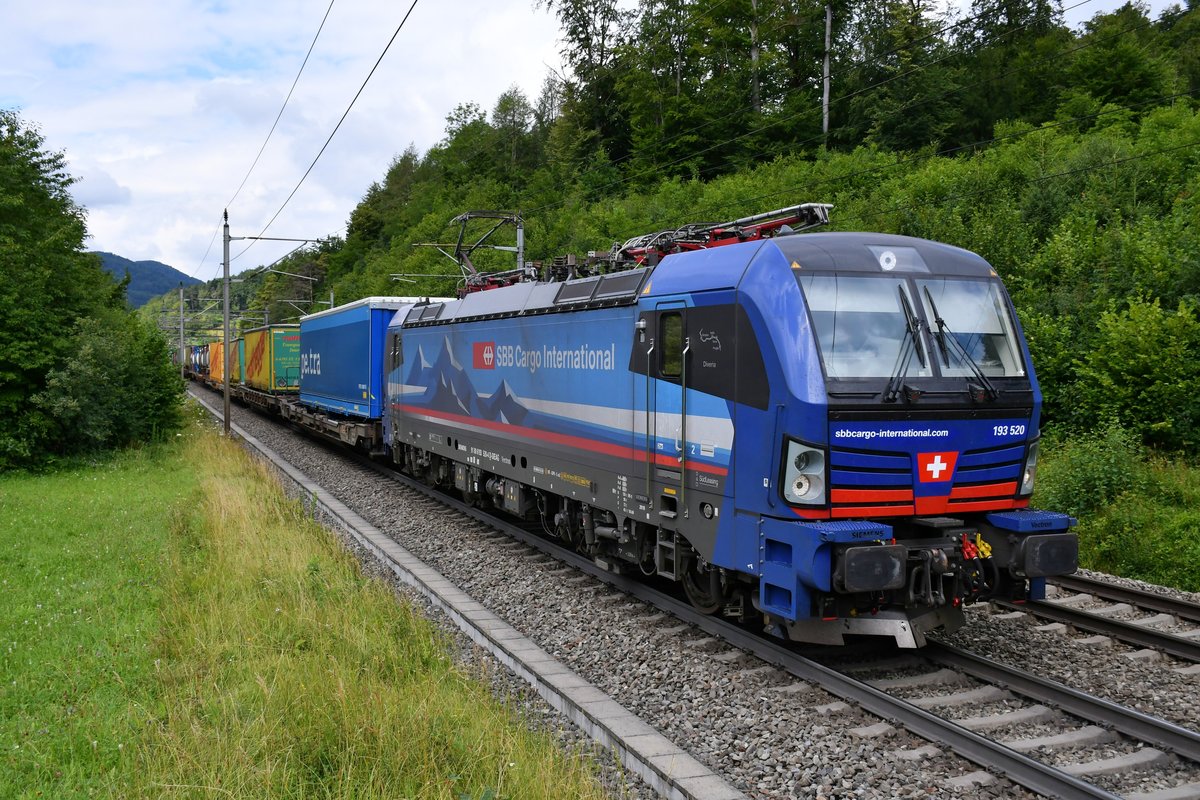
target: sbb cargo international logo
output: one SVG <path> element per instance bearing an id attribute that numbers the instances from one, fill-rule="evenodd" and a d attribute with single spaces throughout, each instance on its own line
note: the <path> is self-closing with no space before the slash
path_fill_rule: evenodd
<path id="1" fill-rule="evenodd" d="M 473 365 L 475 369 L 486 369 L 490 370 L 495 368 L 495 342 L 475 342 L 473 345 Z"/>

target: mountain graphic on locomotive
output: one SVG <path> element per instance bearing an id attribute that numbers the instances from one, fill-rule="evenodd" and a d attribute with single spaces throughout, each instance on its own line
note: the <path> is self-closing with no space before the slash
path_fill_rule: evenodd
<path id="1" fill-rule="evenodd" d="M 806 204 L 720 225 L 699 225 L 633 240 L 613 249 L 606 271 L 551 282 L 517 277 L 446 301 L 403 305 L 392 318 L 383 347 L 383 438 L 399 468 L 430 483 L 459 489 L 466 499 L 536 522 L 612 570 L 636 571 L 678 582 L 697 609 L 757 623 L 783 638 L 840 644 L 848 634 L 893 637 L 900 646 L 921 647 L 927 632 L 963 625 L 963 605 L 995 597 L 1017 601 L 1042 598 L 1046 577 L 1075 571 L 1079 547 L 1070 516 L 1028 508 L 1036 468 L 1041 397 L 1015 311 L 996 273 L 978 254 L 944 244 L 896 235 L 794 231 L 827 223 L 829 206 Z"/>

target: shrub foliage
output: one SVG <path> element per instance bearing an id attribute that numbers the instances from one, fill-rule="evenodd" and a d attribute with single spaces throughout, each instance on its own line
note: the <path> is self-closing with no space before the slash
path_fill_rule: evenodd
<path id="1" fill-rule="evenodd" d="M 0 415 L 11 422 L 0 429 L 0 469 L 40 466 L 61 458 L 154 439 L 177 424 L 181 384 L 170 365 L 169 350 L 158 332 L 126 310 L 124 287 L 101 269 L 98 257 L 82 250 L 86 233 L 84 211 L 75 204 L 68 191 L 73 180 L 67 173 L 63 153 L 48 151 L 39 132 L 10 111 L 0 110 L 0 319 Z"/>

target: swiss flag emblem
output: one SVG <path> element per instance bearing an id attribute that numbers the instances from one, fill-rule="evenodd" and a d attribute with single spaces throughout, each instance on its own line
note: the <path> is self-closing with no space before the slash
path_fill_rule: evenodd
<path id="1" fill-rule="evenodd" d="M 935 453 L 919 453 L 917 458 L 918 464 L 919 482 L 949 482 L 952 478 L 958 454 L 957 452 L 937 452 Z"/>
<path id="2" fill-rule="evenodd" d="M 495 346 L 494 342 L 475 342 L 473 345 L 473 366 L 477 369 L 486 369 L 490 370 L 495 368 Z"/>

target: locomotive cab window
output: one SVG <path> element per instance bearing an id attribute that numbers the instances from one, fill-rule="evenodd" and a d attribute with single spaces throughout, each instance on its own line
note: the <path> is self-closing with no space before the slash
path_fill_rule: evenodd
<path id="1" fill-rule="evenodd" d="M 391 359 L 391 366 L 393 369 L 400 366 L 403 362 L 401 343 L 401 338 L 399 334 L 390 334 L 391 344 L 391 349 L 390 353 Z"/>
<path id="2" fill-rule="evenodd" d="M 985 375 L 991 377 L 1017 377 L 1025 374 L 1022 358 L 1003 293 L 997 282 L 940 278 L 917 280 L 918 290 L 931 330 L 939 344 L 941 373 L 947 376 L 970 376 L 974 365 Z M 956 344 L 947 343 L 947 337 L 954 337 Z"/>
<path id="3" fill-rule="evenodd" d="M 907 280 L 900 277 L 828 275 L 805 274 L 799 278 L 811 315 L 827 374 L 832 379 L 855 378 L 887 378 L 894 371 L 909 328 L 908 315 L 916 309 Z M 920 366 L 914 359 L 910 376 L 929 375 L 928 369 Z"/>
<path id="4" fill-rule="evenodd" d="M 669 378 L 676 378 L 682 375 L 683 320 L 682 314 L 675 312 L 661 314 L 659 323 L 660 361 L 660 375 Z"/>

